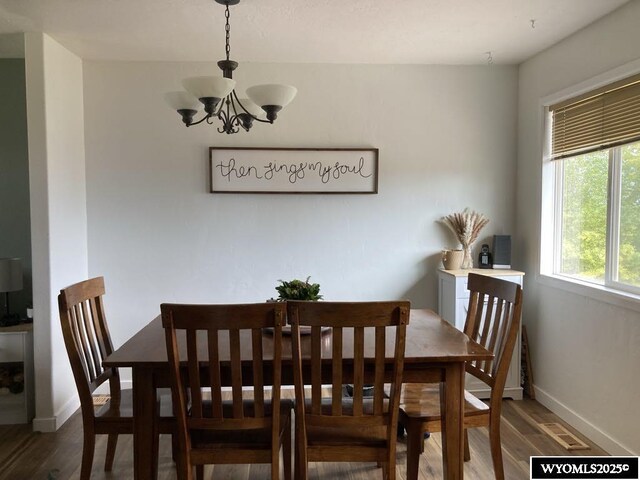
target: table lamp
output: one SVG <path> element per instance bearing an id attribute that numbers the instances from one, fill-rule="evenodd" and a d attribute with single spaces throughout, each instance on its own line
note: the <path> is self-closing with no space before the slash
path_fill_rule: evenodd
<path id="1" fill-rule="evenodd" d="M 0 325 L 4 326 L 15 325 L 19 323 L 20 318 L 19 314 L 10 314 L 9 292 L 20 291 L 23 287 L 23 282 L 22 263 L 20 258 L 0 258 L 0 292 L 5 292 L 5 299 L 6 309 L 4 314 L 0 321 Z"/>

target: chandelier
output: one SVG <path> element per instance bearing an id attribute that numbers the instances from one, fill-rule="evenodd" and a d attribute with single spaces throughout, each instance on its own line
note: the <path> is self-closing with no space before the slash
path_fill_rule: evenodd
<path id="1" fill-rule="evenodd" d="M 240 0 L 214 0 L 225 7 L 226 59 L 216 62 L 223 73 L 223 77 L 209 76 L 190 77 L 183 80 L 182 84 L 186 91 L 170 92 L 165 95 L 166 102 L 181 115 L 183 122 L 187 127 L 205 122 L 213 125 L 215 117 L 222 123 L 217 132 L 231 134 L 237 133 L 242 128 L 248 132 L 253 125 L 254 121 L 273 124 L 276 119 L 278 112 L 293 100 L 297 92 L 296 88 L 288 85 L 270 84 L 252 86 L 245 91 L 248 98 L 238 98 L 234 88 L 236 83 L 232 78 L 233 71 L 238 67 L 238 63 L 230 59 L 230 17 L 229 6 L 238 4 Z M 205 117 L 194 121 L 194 117 L 203 106 Z"/>

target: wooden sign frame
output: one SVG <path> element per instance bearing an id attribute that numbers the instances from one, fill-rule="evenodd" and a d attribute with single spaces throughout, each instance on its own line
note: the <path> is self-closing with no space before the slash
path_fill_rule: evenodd
<path id="1" fill-rule="evenodd" d="M 209 147 L 210 179 L 210 193 L 293 194 L 378 194 L 378 149 L 374 148 L 267 148 Z"/>

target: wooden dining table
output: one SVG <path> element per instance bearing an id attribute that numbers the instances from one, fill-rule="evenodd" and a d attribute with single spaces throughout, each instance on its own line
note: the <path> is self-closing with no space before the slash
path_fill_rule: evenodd
<path id="1" fill-rule="evenodd" d="M 464 425 L 463 421 L 465 361 L 492 359 L 492 354 L 429 309 L 411 309 L 407 335 L 403 383 L 440 383 L 441 390 L 443 469 L 445 479 L 456 480 L 463 478 Z M 155 419 L 157 414 L 156 389 L 170 386 L 170 376 L 166 352 L 164 332 L 160 317 L 156 317 L 102 362 L 105 367 L 130 367 L 132 371 L 134 434 L 134 479 L 139 480 L 148 480 L 157 478 L 157 453 L 154 440 Z M 291 357 L 291 340 L 285 336 L 283 348 L 282 385 L 293 385 L 293 367 Z M 251 341 L 242 343 L 248 352 L 241 352 L 241 358 L 248 358 L 245 370 L 243 361 L 243 381 L 250 387 L 252 366 L 249 353 Z M 388 376 L 391 377 L 393 366 L 393 335 L 387 335 Z M 352 345 L 345 330 L 343 345 L 343 360 L 353 359 Z M 322 357 L 329 359 L 333 350 L 329 334 L 323 345 Z M 269 332 L 263 334 L 263 346 L 267 352 L 273 339 Z M 229 352 L 220 351 L 221 362 L 229 359 Z M 303 375 L 310 375 L 310 363 L 303 366 Z M 206 340 L 203 336 L 202 343 L 197 346 L 204 353 L 206 349 Z M 330 362 L 327 362 L 326 376 L 330 385 Z M 186 353 L 186 342 L 178 342 L 182 351 Z M 302 338 L 303 357 L 310 356 L 310 352 L 304 353 L 304 337 Z M 373 357 L 365 351 L 365 359 Z M 265 371 L 265 383 L 270 374 Z M 225 372 L 221 372 L 224 382 Z"/>

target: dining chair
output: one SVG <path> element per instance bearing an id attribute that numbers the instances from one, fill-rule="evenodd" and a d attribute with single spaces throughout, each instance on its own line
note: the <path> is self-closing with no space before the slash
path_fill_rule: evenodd
<path id="1" fill-rule="evenodd" d="M 172 383 L 172 393 L 178 421 L 179 454 L 178 459 L 179 477 L 188 480 L 193 478 L 193 466 L 196 466 L 196 477 L 202 480 L 204 464 L 226 464 L 271 463 L 271 479 L 279 479 L 279 455 L 282 446 L 285 480 L 291 480 L 291 413 L 293 402 L 281 398 L 282 328 L 286 322 L 284 302 L 235 305 L 194 305 L 162 304 L 161 310 Z M 231 400 L 223 400 L 223 385 L 231 385 Z M 203 388 L 210 388 L 211 398 L 203 396 Z M 242 389 L 248 385 L 253 385 L 252 393 Z M 198 337 L 205 346 L 198 348 Z M 271 385 L 270 391 L 264 385 Z"/>
<path id="2" fill-rule="evenodd" d="M 469 362 L 465 365 L 467 373 L 475 376 L 489 386 L 491 390 L 489 405 L 486 404 L 465 389 L 464 424 L 464 461 L 470 460 L 467 428 L 488 426 L 489 430 L 490 446 L 495 476 L 498 480 L 504 479 L 500 433 L 500 417 L 503 392 L 512 355 L 520 328 L 522 301 L 522 289 L 518 284 L 488 276 L 471 273 L 468 276 L 468 288 L 471 292 L 464 331 L 467 336 L 495 354 L 493 360 Z M 432 384 L 403 384 L 400 402 L 400 422 L 407 430 L 407 480 L 417 480 L 420 455 L 424 450 L 424 432 L 441 432 L 441 402 L 439 386 Z"/>
<path id="3" fill-rule="evenodd" d="M 104 469 L 110 472 L 112 468 L 119 434 L 133 434 L 133 418 L 132 391 L 128 389 L 121 389 L 119 373 L 116 368 L 104 368 L 101 361 L 113 352 L 113 347 L 106 319 L 103 301 L 105 290 L 103 277 L 97 277 L 63 288 L 58 296 L 59 312 L 63 336 L 80 401 L 83 424 L 83 447 L 80 479 L 86 480 L 90 479 L 95 447 L 95 436 L 99 434 L 108 435 Z M 158 422 L 158 432 L 154 432 L 156 452 L 158 444 L 158 433 L 172 433 L 175 425 L 168 395 L 162 402 L 158 398 L 158 410 L 162 416 Z M 106 403 L 94 406 L 94 391 L 108 380 L 109 384 L 109 395 Z"/>
<path id="4" fill-rule="evenodd" d="M 355 303 L 287 301 L 288 322 L 292 325 L 296 421 L 296 471 L 298 479 L 307 480 L 309 462 L 374 462 L 383 467 L 383 478 L 394 480 L 396 468 L 396 434 L 400 388 L 404 362 L 406 327 L 409 321 L 410 305 L 409 301 L 381 302 L 359 302 Z M 310 379 L 303 376 L 302 365 L 308 358 L 303 358 L 303 352 L 310 352 Z M 385 396 L 385 369 L 392 374 L 389 398 Z M 353 383 L 353 397 L 344 397 L 342 384 Z M 373 383 L 373 397 L 364 398 L 363 389 L 365 383 Z M 331 358 L 322 358 L 322 344 L 331 345 Z M 331 384 L 331 397 L 322 398 L 322 384 Z M 310 327 L 311 334 L 301 337 L 300 327 Z M 388 354 L 394 358 L 393 368 L 384 364 Z M 310 398 L 306 398 L 305 383 L 311 383 Z"/>

